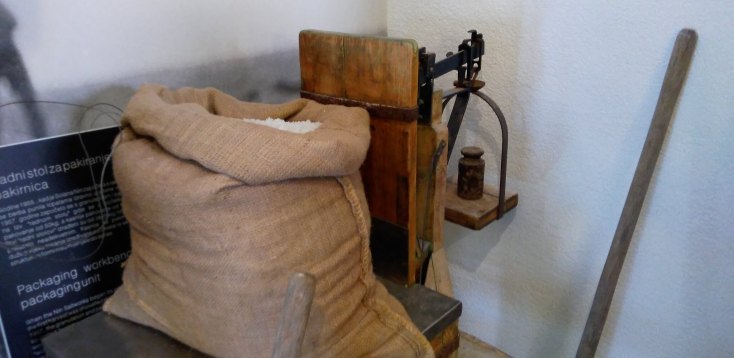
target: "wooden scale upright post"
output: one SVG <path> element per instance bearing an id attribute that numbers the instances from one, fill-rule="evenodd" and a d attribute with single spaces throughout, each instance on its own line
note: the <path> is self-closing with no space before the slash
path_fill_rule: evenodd
<path id="1" fill-rule="evenodd" d="M 363 107 L 368 110 L 371 118 L 371 145 L 361 171 L 372 220 L 371 243 L 375 272 L 379 275 L 397 282 L 410 285 L 417 281 L 420 269 L 420 256 L 416 255 L 417 219 L 417 201 L 418 93 L 418 48 L 415 41 L 350 35 L 315 31 L 303 31 L 300 36 L 301 96 L 323 103 Z"/>
<path id="2" fill-rule="evenodd" d="M 305 30 L 300 36 L 301 96 L 323 103 L 363 107 L 370 113 L 371 145 L 361 171 L 372 220 L 371 246 L 375 271 L 380 276 L 409 286 L 417 282 L 424 283 L 442 293 L 452 295 L 451 286 L 443 245 L 444 202 L 451 207 L 445 218 L 475 229 L 488 224 L 486 212 L 490 212 L 493 220 L 517 205 L 517 194 L 504 195 L 504 179 L 506 171 L 507 128 L 502 114 L 496 104 L 479 90 L 484 83 L 476 80 L 484 50 L 483 36 L 472 29 L 470 39 L 464 40 L 455 54 L 450 52 L 444 60 L 436 62 L 435 55 L 420 48 L 414 40 L 352 35 L 311 30 Z M 471 93 L 477 95 L 492 107 L 500 121 L 503 137 L 502 169 L 499 193 L 485 195 L 486 199 L 473 203 L 462 203 L 456 208 L 455 187 L 450 184 L 446 193 L 446 166 Z M 458 72 L 456 87 L 444 93 L 433 89 L 433 79 L 454 70 Z M 452 97 L 457 97 L 447 125 L 441 123 L 443 108 Z M 481 217 L 469 224 L 455 219 L 457 212 L 471 218 L 478 205 Z"/>
<path id="3" fill-rule="evenodd" d="M 371 145 L 361 171 L 372 220 L 371 237 L 371 248 L 375 273 L 384 278 L 403 285 L 409 286 L 427 279 L 427 286 L 449 296 L 453 296 L 443 245 L 443 201 L 446 179 L 448 128 L 441 123 L 441 94 L 430 89 L 429 106 L 420 106 L 429 109 L 424 118 L 419 112 L 419 48 L 414 40 L 359 36 L 308 30 L 300 33 L 301 96 L 321 103 L 363 107 L 370 113 Z M 458 319 L 429 339 L 437 357 L 455 357 L 459 343 Z M 427 265 L 431 251 L 435 262 L 431 265 Z"/>

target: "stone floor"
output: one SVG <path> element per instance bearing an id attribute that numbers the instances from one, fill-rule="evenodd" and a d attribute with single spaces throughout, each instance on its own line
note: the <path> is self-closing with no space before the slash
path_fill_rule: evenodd
<path id="1" fill-rule="evenodd" d="M 510 356 L 491 345 L 486 343 L 467 333 L 461 331 L 460 336 L 460 343 L 458 353 L 458 358 L 505 358 Z"/>

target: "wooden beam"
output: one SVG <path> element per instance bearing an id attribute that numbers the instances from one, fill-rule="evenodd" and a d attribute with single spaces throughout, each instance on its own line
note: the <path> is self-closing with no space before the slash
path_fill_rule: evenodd
<path id="1" fill-rule="evenodd" d="M 577 352 L 576 357 L 593 357 L 597 349 L 621 271 L 644 201 L 678 98 L 683 86 L 691 61 L 697 40 L 697 33 L 693 30 L 683 28 L 678 35 L 669 62 L 652 121 L 642 151 L 610 249 L 606 262 L 601 275 L 590 311 Z"/>
<path id="2" fill-rule="evenodd" d="M 304 96 L 325 103 L 338 103 L 366 108 L 371 113 L 371 146 L 361 171 L 371 215 L 385 223 L 382 227 L 392 228 L 390 232 L 397 235 L 373 235 L 372 240 L 402 240 L 390 249 L 390 242 L 380 244 L 375 247 L 385 248 L 372 253 L 376 268 L 379 262 L 390 262 L 395 251 L 400 251 L 400 262 L 389 266 L 398 268 L 402 283 L 413 284 L 418 268 L 415 252 L 416 233 L 417 153 L 418 47 L 414 40 L 361 36 L 308 30 L 301 32 L 300 39 L 301 89 Z M 379 260 L 387 252 L 387 260 Z"/>

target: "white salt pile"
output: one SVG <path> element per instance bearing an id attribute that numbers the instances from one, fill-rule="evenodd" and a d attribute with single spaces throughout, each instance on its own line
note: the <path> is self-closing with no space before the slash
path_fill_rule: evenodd
<path id="1" fill-rule="evenodd" d="M 286 122 L 285 120 L 278 118 L 272 118 L 268 117 L 267 119 L 254 119 L 244 118 L 243 120 L 246 122 L 266 126 L 285 131 L 289 132 L 302 134 L 310 132 L 318 128 L 322 124 L 319 122 L 312 122 L 309 120 L 304 121 Z"/>

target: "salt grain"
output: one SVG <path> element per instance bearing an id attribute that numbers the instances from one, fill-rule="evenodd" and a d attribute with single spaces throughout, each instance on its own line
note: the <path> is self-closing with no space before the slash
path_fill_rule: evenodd
<path id="1" fill-rule="evenodd" d="M 244 118 L 243 120 L 248 123 L 251 123 L 266 126 L 285 131 L 289 132 L 302 134 L 310 132 L 318 128 L 322 124 L 319 122 L 311 122 L 310 120 L 302 121 L 286 122 L 285 120 L 278 118 L 271 118 L 269 117 L 265 119 L 254 119 Z"/>

